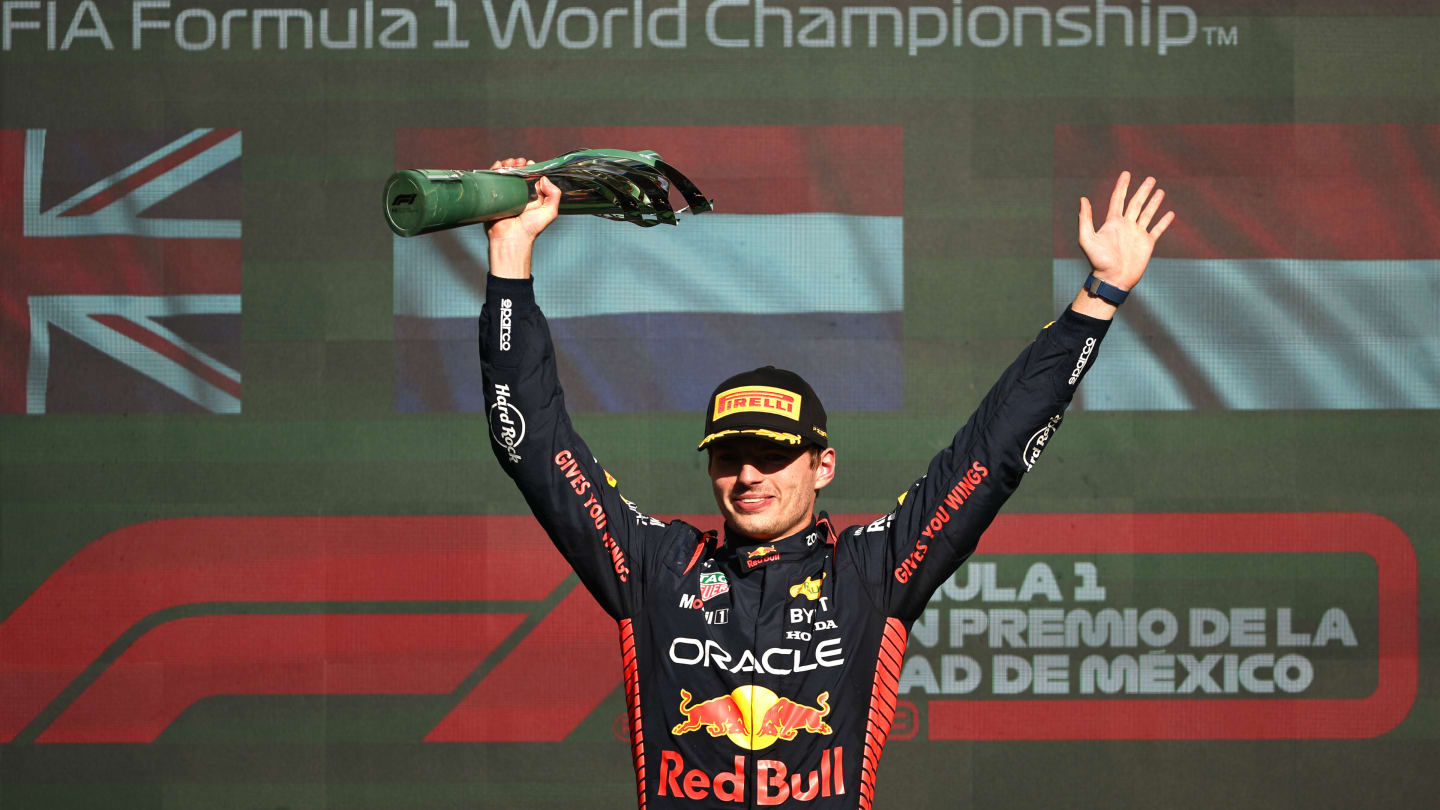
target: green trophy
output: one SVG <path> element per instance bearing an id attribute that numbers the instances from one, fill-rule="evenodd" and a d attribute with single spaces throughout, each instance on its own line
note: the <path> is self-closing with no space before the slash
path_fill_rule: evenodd
<path id="1" fill-rule="evenodd" d="M 547 177 L 562 191 L 559 214 L 589 214 L 648 227 L 659 224 L 677 224 L 676 211 L 669 202 L 671 188 L 679 192 L 686 204 L 679 212 L 706 213 L 714 206 L 691 181 L 651 151 L 634 152 L 612 149 L 579 149 L 527 167 L 490 170 L 400 170 L 387 179 L 383 199 L 387 224 L 395 234 L 406 237 L 517 215 L 536 196 L 534 186 L 541 176 Z"/>

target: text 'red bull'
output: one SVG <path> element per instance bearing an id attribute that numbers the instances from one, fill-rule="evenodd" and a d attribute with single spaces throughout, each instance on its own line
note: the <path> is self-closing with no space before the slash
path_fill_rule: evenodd
<path id="1" fill-rule="evenodd" d="M 844 795 L 843 746 L 837 746 L 822 751 L 818 767 L 805 773 L 790 773 L 784 762 L 768 759 L 756 760 L 757 785 L 755 798 L 757 806 L 775 806 L 790 801 L 809 801 L 816 798 Z M 677 751 L 661 751 L 658 796 L 683 796 L 692 800 L 714 799 L 723 802 L 743 803 L 745 799 L 745 756 L 735 755 L 733 770 L 711 775 L 697 769 L 686 770 L 684 759 Z"/>
<path id="2" fill-rule="evenodd" d="M 780 559 L 778 549 L 774 546 L 760 546 L 747 553 L 746 565 L 749 570 L 766 563 Z"/>

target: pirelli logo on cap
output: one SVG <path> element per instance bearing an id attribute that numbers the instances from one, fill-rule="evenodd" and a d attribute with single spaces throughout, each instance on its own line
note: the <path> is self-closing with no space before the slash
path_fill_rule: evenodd
<path id="1" fill-rule="evenodd" d="M 712 420 L 717 421 L 724 417 L 746 412 L 758 412 L 774 414 L 798 421 L 802 398 L 799 394 L 775 387 L 765 386 L 743 386 L 720 392 L 715 398 Z"/>

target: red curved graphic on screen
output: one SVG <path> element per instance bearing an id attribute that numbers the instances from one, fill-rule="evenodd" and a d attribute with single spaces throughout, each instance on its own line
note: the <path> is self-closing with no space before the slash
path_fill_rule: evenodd
<path id="1" fill-rule="evenodd" d="M 546 617 L 546 621 L 526 638 L 526 643 L 512 652 L 451 710 L 425 738 L 426 742 L 535 742 L 563 740 L 582 718 L 613 693 L 622 681 L 612 621 L 606 616 L 602 627 L 591 618 L 600 608 L 583 588 L 575 588 Z M 577 706 L 588 708 L 577 716 Z"/>
<path id="2" fill-rule="evenodd" d="M 531 517 L 499 517 L 267 517 L 180 519 L 137 524 L 109 533 L 73 556 L 0 625 L 0 742 L 13 739 L 111 644 L 138 622 L 165 608 L 202 603 L 243 602 L 536 601 L 550 595 L 570 570 Z M 593 614 L 587 618 L 608 651 L 611 621 L 592 603 Z"/>
<path id="3" fill-rule="evenodd" d="M 40 743 L 152 742 L 194 702 L 217 695 L 445 694 L 453 690 L 524 618 L 524 614 L 445 614 L 228 615 L 187 618 L 161 625 L 130 646 L 39 738 Z"/>

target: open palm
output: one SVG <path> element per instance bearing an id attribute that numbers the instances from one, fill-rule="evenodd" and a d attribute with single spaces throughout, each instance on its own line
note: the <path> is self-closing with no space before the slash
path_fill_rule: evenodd
<path id="1" fill-rule="evenodd" d="M 1168 212 L 1151 227 L 1151 223 L 1164 197 L 1164 191 L 1155 187 L 1156 180 L 1151 176 L 1145 179 L 1127 205 L 1126 200 L 1131 174 L 1127 171 L 1121 173 L 1112 194 L 1105 222 L 1098 231 L 1094 227 L 1091 206 L 1087 198 L 1082 197 L 1079 215 L 1079 242 L 1097 276 L 1108 283 L 1125 290 L 1134 286 L 1144 274 L 1156 242 L 1174 219 L 1174 211 Z"/>

